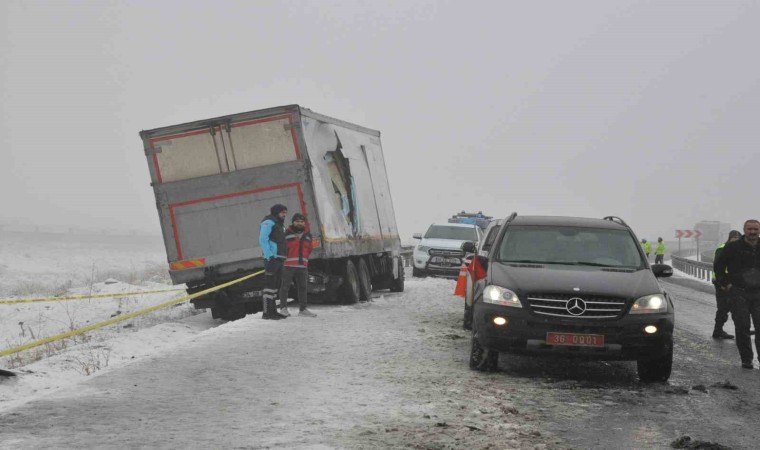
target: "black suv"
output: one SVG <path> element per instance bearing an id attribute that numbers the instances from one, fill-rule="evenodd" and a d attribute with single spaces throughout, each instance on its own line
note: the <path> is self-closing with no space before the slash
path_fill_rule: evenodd
<path id="1" fill-rule="evenodd" d="M 655 278 L 672 276 L 672 268 L 667 265 L 649 265 L 634 233 L 622 219 L 612 216 L 601 219 L 539 216 L 518 216 L 514 212 L 499 230 L 488 257 L 476 256 L 487 269 L 487 276 L 475 284 L 470 367 L 477 370 L 494 370 L 498 362 L 499 352 L 538 354 L 607 360 L 636 360 L 640 381 L 666 381 L 671 373 L 673 351 L 674 305 Z"/>

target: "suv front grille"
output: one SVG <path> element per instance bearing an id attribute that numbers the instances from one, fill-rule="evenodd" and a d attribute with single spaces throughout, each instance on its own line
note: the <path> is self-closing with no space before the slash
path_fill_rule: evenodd
<path id="1" fill-rule="evenodd" d="M 539 315 L 568 318 L 591 319 L 608 319 L 620 317 L 626 305 L 626 298 L 590 295 L 533 293 L 528 295 L 528 301 L 533 312 Z"/>
<path id="2" fill-rule="evenodd" d="M 460 258 L 464 256 L 464 252 L 460 250 L 452 250 L 436 249 L 432 249 L 428 252 L 432 256 L 443 256 L 460 257 Z"/>

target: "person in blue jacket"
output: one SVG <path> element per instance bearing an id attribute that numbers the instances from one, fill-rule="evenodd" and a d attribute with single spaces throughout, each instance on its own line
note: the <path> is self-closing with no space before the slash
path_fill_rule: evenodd
<path id="1" fill-rule="evenodd" d="M 270 209 L 270 214 L 263 219 L 260 225 L 259 243 L 265 264 L 265 268 L 263 296 L 263 319 L 274 320 L 284 319 L 286 316 L 279 314 L 276 307 L 276 300 L 280 286 L 283 264 L 286 257 L 286 248 L 284 220 L 287 215 L 287 207 L 281 204 L 275 204 Z M 288 300 L 284 299 L 281 303 Z"/>

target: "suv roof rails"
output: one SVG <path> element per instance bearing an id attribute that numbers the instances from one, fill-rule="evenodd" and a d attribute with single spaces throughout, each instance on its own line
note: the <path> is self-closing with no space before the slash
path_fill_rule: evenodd
<path id="1" fill-rule="evenodd" d="M 603 218 L 603 220 L 607 220 L 618 223 L 627 227 L 630 228 L 624 220 L 619 217 L 615 216 L 607 216 Z"/>

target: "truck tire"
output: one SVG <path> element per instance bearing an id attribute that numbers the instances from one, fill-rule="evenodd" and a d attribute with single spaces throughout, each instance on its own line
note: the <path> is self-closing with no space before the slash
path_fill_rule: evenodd
<path id="1" fill-rule="evenodd" d="M 415 267 L 413 267 L 413 269 L 412 273 L 413 277 L 418 277 L 422 278 L 426 277 L 426 273 L 422 270 Z"/>
<path id="2" fill-rule="evenodd" d="M 360 296 L 359 275 L 355 264 L 350 260 L 346 260 L 343 277 L 343 283 L 340 290 L 341 297 L 343 304 L 353 304 L 357 302 Z"/>
<path id="3" fill-rule="evenodd" d="M 365 258 L 360 257 L 358 261 L 358 267 L 359 289 L 360 293 L 359 298 L 360 301 L 367 301 L 370 299 L 372 290 L 371 277 L 368 265 Z"/>
<path id="4" fill-rule="evenodd" d="M 245 308 L 241 305 L 234 305 L 231 307 L 226 307 L 220 306 L 211 308 L 212 318 L 216 318 L 227 321 L 232 321 L 240 319 L 245 317 L 246 313 Z"/>
<path id="5" fill-rule="evenodd" d="M 399 274 L 398 278 L 391 279 L 390 286 L 390 292 L 404 292 L 405 272 L 403 264 L 403 259 L 400 259 L 399 264 Z"/>

